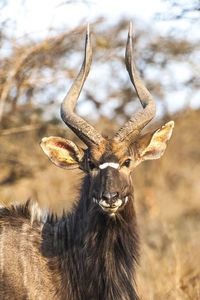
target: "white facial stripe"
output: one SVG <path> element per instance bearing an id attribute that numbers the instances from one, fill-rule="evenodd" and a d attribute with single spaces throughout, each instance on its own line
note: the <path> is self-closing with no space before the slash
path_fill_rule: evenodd
<path id="1" fill-rule="evenodd" d="M 116 169 L 120 166 L 118 165 L 120 164 L 111 162 L 107 162 L 105 163 L 104 163 L 100 165 L 99 166 L 100 169 L 104 169 L 108 167 L 111 167 Z"/>

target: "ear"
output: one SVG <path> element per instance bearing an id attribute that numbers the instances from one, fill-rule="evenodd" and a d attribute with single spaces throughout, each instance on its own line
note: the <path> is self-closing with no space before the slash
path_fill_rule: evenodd
<path id="1" fill-rule="evenodd" d="M 63 138 L 57 137 L 44 137 L 42 140 L 40 145 L 44 152 L 54 164 L 60 167 L 67 169 L 71 169 L 78 168 L 80 165 L 83 159 L 84 155 L 84 151 L 73 143 L 72 141 Z"/>
<path id="2" fill-rule="evenodd" d="M 171 138 L 172 133 L 174 125 L 174 121 L 170 121 L 163 126 L 152 134 L 147 134 L 138 139 L 134 144 L 134 146 L 136 153 L 136 166 L 143 161 L 147 160 L 151 160 L 160 158 L 164 153 L 165 149 L 166 149 L 168 140 Z"/>

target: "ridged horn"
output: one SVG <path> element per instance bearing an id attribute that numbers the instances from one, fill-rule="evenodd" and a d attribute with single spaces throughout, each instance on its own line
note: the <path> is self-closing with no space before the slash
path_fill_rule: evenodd
<path id="1" fill-rule="evenodd" d="M 118 130 L 114 137 L 117 142 L 121 142 L 125 140 L 132 142 L 138 135 L 143 128 L 152 120 L 155 115 L 156 111 L 156 106 L 155 102 L 153 98 L 145 86 L 137 73 L 135 65 L 133 58 L 132 35 L 132 23 L 130 22 L 126 48 L 125 61 L 127 70 L 129 74 L 130 79 L 134 86 L 139 99 L 143 107 L 143 110 L 135 115 L 130 120 L 126 122 L 124 126 Z"/>
<path id="2" fill-rule="evenodd" d="M 85 41 L 85 47 L 84 60 L 81 68 L 79 73 L 69 91 L 66 97 L 65 97 L 61 106 L 61 118 L 70 129 L 87 145 L 95 144 L 99 145 L 104 138 L 93 128 L 93 126 L 88 123 L 80 117 L 74 112 L 75 106 L 80 94 L 85 81 L 89 73 L 92 59 L 92 50 L 90 40 L 90 34 L 89 25 L 88 23 Z"/>

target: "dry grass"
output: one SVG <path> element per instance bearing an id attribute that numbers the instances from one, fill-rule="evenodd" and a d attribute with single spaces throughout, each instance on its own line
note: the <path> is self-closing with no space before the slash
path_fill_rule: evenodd
<path id="1" fill-rule="evenodd" d="M 200 169 L 200 128 L 199 123 L 200 111 L 192 111 L 177 117 L 174 135 L 163 158 L 158 161 L 147 162 L 137 168 L 133 175 L 135 184 L 136 204 L 141 240 L 141 254 L 140 265 L 137 270 L 138 276 L 138 290 L 142 300 L 160 300 L 164 299 L 177 300 L 195 300 L 200 299 L 200 191 L 199 179 Z M 41 136 L 46 135 L 66 135 L 61 129 L 50 129 L 46 132 L 22 133 L 10 136 L 0 136 L 0 184 L 0 200 L 5 203 L 12 201 L 22 202 L 31 197 L 40 202 L 41 206 L 48 206 L 52 210 L 59 212 L 64 208 L 70 209 L 80 187 L 81 175 L 80 171 L 65 171 L 50 164 L 38 146 Z"/>

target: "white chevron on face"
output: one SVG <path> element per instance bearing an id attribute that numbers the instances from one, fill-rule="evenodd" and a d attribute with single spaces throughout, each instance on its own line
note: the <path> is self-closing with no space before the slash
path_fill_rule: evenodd
<path id="1" fill-rule="evenodd" d="M 105 163 L 104 163 L 100 165 L 99 166 L 100 169 L 104 169 L 108 167 L 112 167 L 113 168 L 118 169 L 119 165 L 119 163 L 107 162 Z"/>

